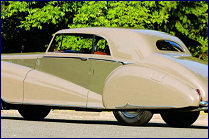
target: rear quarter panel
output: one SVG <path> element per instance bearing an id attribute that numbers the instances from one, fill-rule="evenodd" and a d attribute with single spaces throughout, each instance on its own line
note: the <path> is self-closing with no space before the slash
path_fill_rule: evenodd
<path id="1" fill-rule="evenodd" d="M 122 66 L 118 68 L 107 78 L 104 89 L 103 97 L 103 101 L 105 108 L 129 108 L 152 109 L 158 109 L 177 108 L 181 108 L 191 106 L 199 106 L 199 97 L 189 85 L 182 81 L 177 78 L 171 74 L 168 74 L 162 71 L 155 68 L 143 65 L 139 65 L 129 64 L 131 65 Z"/>

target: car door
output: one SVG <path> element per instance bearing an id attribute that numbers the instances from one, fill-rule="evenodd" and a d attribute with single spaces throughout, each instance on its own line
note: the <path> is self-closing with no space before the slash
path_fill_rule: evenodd
<path id="1" fill-rule="evenodd" d="M 93 39 L 93 36 L 74 34 L 67 35 L 65 34 L 60 41 L 60 35 L 54 38 L 49 50 L 43 57 L 39 57 L 37 60 L 36 66 L 34 71 L 29 72 L 25 80 L 24 89 L 24 103 L 35 103 L 52 105 L 71 106 L 82 107 L 86 107 L 87 100 L 87 96 L 89 89 L 91 66 L 90 62 L 88 58 L 90 57 L 92 51 L 91 51 Z"/>
<path id="2" fill-rule="evenodd" d="M 110 50 L 107 42 L 104 38 L 96 36 L 95 38 L 94 45 L 94 53 L 89 60 L 91 63 L 91 69 L 92 71 L 90 81 L 90 90 L 88 94 L 88 98 L 87 107 L 92 108 L 96 107 L 97 108 L 104 108 L 103 103 L 102 96 L 103 98 L 103 90 L 105 83 L 105 81 L 112 71 L 123 64 L 122 63 L 121 61 L 118 61 L 113 58 L 112 58 Z"/>

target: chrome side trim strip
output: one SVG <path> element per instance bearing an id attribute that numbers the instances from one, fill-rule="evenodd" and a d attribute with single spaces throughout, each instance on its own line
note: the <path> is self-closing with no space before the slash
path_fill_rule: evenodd
<path id="1" fill-rule="evenodd" d="M 42 56 L 45 58 L 68 58 L 81 59 L 88 59 L 86 60 L 90 59 L 95 60 L 100 60 L 113 62 L 122 63 L 124 65 L 131 64 L 133 63 L 121 61 L 108 59 L 96 58 L 80 57 L 73 57 L 59 56 Z"/>
<path id="2" fill-rule="evenodd" d="M 43 56 L 43 58 L 70 58 L 81 59 L 85 59 L 83 58 L 88 59 L 90 58 L 85 57 L 76 57 L 62 56 Z"/>

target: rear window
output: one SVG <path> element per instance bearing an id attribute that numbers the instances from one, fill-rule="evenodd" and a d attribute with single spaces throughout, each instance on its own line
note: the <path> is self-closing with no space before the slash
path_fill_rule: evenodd
<path id="1" fill-rule="evenodd" d="M 184 48 L 183 48 L 178 44 L 172 41 L 166 40 L 158 40 L 156 43 L 156 45 L 159 50 L 166 51 L 170 51 L 181 52 L 185 52 Z"/>

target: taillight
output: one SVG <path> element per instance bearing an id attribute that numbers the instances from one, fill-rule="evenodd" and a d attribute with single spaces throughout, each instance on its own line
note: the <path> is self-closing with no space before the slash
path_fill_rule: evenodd
<path id="1" fill-rule="evenodd" d="M 196 93 L 197 92 L 199 96 L 201 101 L 202 101 L 203 98 L 202 97 L 199 89 L 196 89 Z"/>

